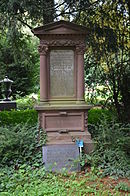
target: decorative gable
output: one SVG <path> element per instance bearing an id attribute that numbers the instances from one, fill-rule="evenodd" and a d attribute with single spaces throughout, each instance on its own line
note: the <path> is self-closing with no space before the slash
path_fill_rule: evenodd
<path id="1" fill-rule="evenodd" d="M 88 29 L 86 27 L 72 23 L 66 21 L 60 20 L 62 21 L 55 22 L 39 27 L 33 29 L 33 31 L 34 35 L 38 36 L 39 35 L 54 34 L 65 34 L 63 35 L 67 34 L 65 35 L 74 34 L 82 34 L 86 35 L 88 33 Z"/>

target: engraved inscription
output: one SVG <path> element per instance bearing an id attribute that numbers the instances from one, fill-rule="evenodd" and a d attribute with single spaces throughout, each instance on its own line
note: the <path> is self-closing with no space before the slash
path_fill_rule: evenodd
<path id="1" fill-rule="evenodd" d="M 50 93 L 51 97 L 73 97 L 74 95 L 74 51 L 72 50 L 51 50 L 50 55 Z"/>

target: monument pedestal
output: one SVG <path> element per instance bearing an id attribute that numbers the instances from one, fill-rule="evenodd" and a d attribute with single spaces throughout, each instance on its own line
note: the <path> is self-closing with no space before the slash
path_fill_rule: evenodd
<path id="1" fill-rule="evenodd" d="M 76 139 L 83 140 L 86 145 L 86 147 L 91 145 L 91 148 L 88 148 L 87 151 L 89 154 L 92 150 L 93 142 L 92 142 L 90 133 L 88 131 L 88 110 L 92 107 L 83 103 L 85 104 L 77 104 L 76 102 L 72 104 L 66 103 L 68 104 L 55 103 L 55 104 L 50 102 L 50 103 L 45 104 L 41 103 L 37 106 L 34 108 L 38 111 L 39 119 L 40 127 L 41 127 L 46 131 L 47 135 L 47 143 L 48 145 L 61 144 L 75 144 Z"/>
<path id="2" fill-rule="evenodd" d="M 16 109 L 16 102 L 14 101 L 1 101 L 0 104 L 0 111 L 8 110 L 9 111 L 12 109 Z"/>

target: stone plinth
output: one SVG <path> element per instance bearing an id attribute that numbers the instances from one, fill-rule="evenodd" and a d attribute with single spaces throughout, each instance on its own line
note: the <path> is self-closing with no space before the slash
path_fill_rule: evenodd
<path id="1" fill-rule="evenodd" d="M 50 144 L 74 144 L 76 139 L 80 139 L 84 140 L 84 142 L 88 144 L 92 143 L 91 136 L 87 129 L 88 119 L 88 111 L 91 106 L 87 106 L 86 104 L 78 104 L 74 103 L 76 104 L 58 105 L 58 104 L 40 105 L 35 107 L 38 112 L 40 125 L 47 133 L 47 143 Z"/>
<path id="2" fill-rule="evenodd" d="M 14 101 L 1 101 L 0 104 L 0 111 L 8 110 L 8 111 L 12 109 L 16 109 L 16 102 Z"/>

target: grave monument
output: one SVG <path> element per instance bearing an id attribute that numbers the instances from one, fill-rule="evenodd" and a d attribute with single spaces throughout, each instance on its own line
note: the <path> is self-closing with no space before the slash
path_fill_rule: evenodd
<path id="1" fill-rule="evenodd" d="M 93 145 L 90 134 L 87 127 L 88 123 L 88 110 L 92 107 L 86 104 L 84 98 L 84 54 L 86 50 L 85 41 L 89 32 L 87 28 L 70 22 L 64 21 L 58 21 L 33 29 L 33 33 L 40 39 L 40 44 L 38 48 L 40 55 L 40 103 L 35 108 L 38 112 L 40 125 L 47 134 L 47 145 L 43 149 L 43 158 L 46 168 L 50 161 L 51 162 L 56 161 L 58 165 L 57 167 L 58 169 L 63 167 L 64 163 L 60 164 L 62 159 L 67 165 L 64 155 L 67 157 L 70 153 L 70 159 L 78 157 L 78 152 L 77 148 L 75 144 L 75 140 L 79 139 L 84 141 L 84 148 L 87 153 L 91 151 L 93 147 Z M 60 157 L 60 161 L 52 160 L 52 155 Z M 58 155 L 55 153 L 59 153 Z"/>

